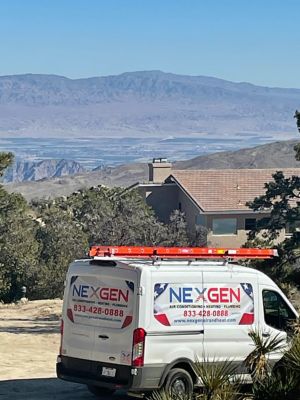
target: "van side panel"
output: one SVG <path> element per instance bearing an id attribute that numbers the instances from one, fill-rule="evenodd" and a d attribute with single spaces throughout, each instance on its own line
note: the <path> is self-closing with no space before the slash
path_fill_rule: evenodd
<path id="1" fill-rule="evenodd" d="M 144 361 L 147 367 L 152 366 L 157 372 L 157 377 L 152 380 L 157 386 L 160 381 L 164 373 L 171 365 L 175 366 L 177 362 L 184 362 L 192 365 L 195 359 L 202 356 L 203 348 L 203 326 L 201 314 L 203 303 L 201 296 L 202 280 L 202 271 L 189 271 L 183 274 L 179 267 L 177 271 L 170 273 L 163 271 L 158 271 L 151 274 L 151 285 L 148 285 L 146 296 L 140 301 L 144 302 L 148 311 L 144 327 L 147 333 Z"/>
<path id="2" fill-rule="evenodd" d="M 204 322 L 204 356 L 206 360 L 213 361 L 221 361 L 230 359 L 234 362 L 241 368 L 240 373 L 244 372 L 243 361 L 253 349 L 253 344 L 251 339 L 248 334 L 252 330 L 258 328 L 259 316 L 258 303 L 259 299 L 257 275 L 253 274 L 231 272 L 224 274 L 212 271 L 205 271 L 203 275 L 204 286 L 206 291 L 205 299 L 204 303 L 207 310 L 208 317 Z"/>

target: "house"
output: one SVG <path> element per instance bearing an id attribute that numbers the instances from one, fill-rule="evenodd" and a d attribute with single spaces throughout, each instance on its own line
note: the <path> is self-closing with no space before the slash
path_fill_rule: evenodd
<path id="1" fill-rule="evenodd" d="M 180 170 L 172 169 L 172 164 L 165 159 L 154 159 L 149 166 L 149 182 L 138 184 L 139 190 L 149 206 L 153 208 L 159 220 L 165 223 L 169 221 L 169 217 L 173 210 L 178 209 L 185 213 L 188 231 L 193 234 L 198 227 L 203 226 L 208 230 L 207 239 L 208 245 L 214 247 L 237 247 L 243 245 L 247 239 L 247 234 L 255 225 L 257 219 L 268 218 L 268 212 L 255 212 L 247 207 L 246 203 L 265 193 L 264 184 L 271 181 L 273 175 L 278 169 L 232 169 L 216 170 Z M 286 168 L 282 170 L 285 176 L 300 175 L 300 168 Z M 280 233 L 279 240 L 283 240 L 289 229 Z"/>

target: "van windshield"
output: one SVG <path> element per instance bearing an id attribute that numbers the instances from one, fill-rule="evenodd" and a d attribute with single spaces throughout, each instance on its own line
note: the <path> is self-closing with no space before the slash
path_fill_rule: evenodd
<path id="1" fill-rule="evenodd" d="M 68 313 L 71 313 L 74 323 L 99 327 L 108 327 L 121 329 L 131 324 L 133 315 L 134 282 L 115 277 L 78 276 L 72 276 L 69 283 L 68 300 Z"/>

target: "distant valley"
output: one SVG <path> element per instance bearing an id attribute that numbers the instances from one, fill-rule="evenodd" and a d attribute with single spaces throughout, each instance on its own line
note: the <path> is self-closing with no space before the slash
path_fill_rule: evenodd
<path id="1" fill-rule="evenodd" d="M 38 185 L 40 190 L 37 196 L 48 196 L 71 191 L 81 186 L 103 183 L 109 185 L 127 185 L 139 180 L 147 179 L 147 163 L 154 157 L 166 157 L 179 168 L 232 168 L 289 166 L 294 162 L 291 141 L 279 146 L 271 142 L 296 139 L 298 135 L 293 115 L 296 108 L 300 108 L 300 89 L 285 89 L 256 86 L 248 83 L 237 83 L 209 77 L 176 75 L 159 71 L 141 71 L 112 76 L 81 79 L 69 79 L 62 76 L 26 74 L 0 77 L 0 151 L 12 151 L 16 158 L 15 165 L 7 171 L 3 179 L 5 183 L 28 188 L 28 196 L 33 196 Z M 26 181 L 40 181 L 37 183 L 21 183 Z"/>
<path id="2" fill-rule="evenodd" d="M 73 169 L 82 167 L 76 163 L 70 165 L 69 175 L 65 175 L 61 174 L 62 168 L 55 174 L 52 169 L 52 179 L 44 179 L 35 182 L 31 181 L 6 184 L 5 187 L 10 191 L 15 191 L 20 192 L 29 200 L 34 198 L 51 197 L 68 195 L 77 190 L 94 186 L 101 184 L 109 186 L 121 186 L 126 187 L 137 182 L 148 181 L 148 167 L 147 163 L 130 163 L 114 167 L 102 167 L 96 170 L 76 173 L 74 176 L 72 173 Z M 295 154 L 293 149 L 297 141 L 282 141 L 236 151 L 220 152 L 173 163 L 173 168 L 178 169 L 220 169 L 253 168 L 277 168 L 300 167 L 300 163 L 295 160 Z M 57 162 L 57 167 L 68 164 L 62 162 Z"/>

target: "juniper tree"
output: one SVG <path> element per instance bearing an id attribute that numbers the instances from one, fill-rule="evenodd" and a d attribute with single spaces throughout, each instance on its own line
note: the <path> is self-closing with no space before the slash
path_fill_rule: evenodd
<path id="1" fill-rule="evenodd" d="M 296 117 L 296 121 L 299 134 L 300 132 L 300 113 L 297 109 L 294 116 L 295 119 Z M 295 155 L 296 160 L 300 161 L 300 143 L 299 143 L 295 145 L 294 149 L 296 153 L 296 157 Z"/>
<path id="2" fill-rule="evenodd" d="M 249 241 L 246 245 L 253 245 L 257 244 L 270 246 L 275 244 L 278 238 L 282 229 L 288 230 L 289 234 L 278 246 L 280 256 L 278 260 L 264 262 L 263 264 L 271 265 L 273 276 L 278 281 L 285 279 L 295 281 L 296 277 L 298 273 L 296 268 L 299 264 L 300 256 L 300 176 L 285 177 L 281 171 L 277 171 L 273 176 L 273 181 L 265 184 L 265 194 L 256 198 L 247 204 L 252 210 L 260 212 L 269 211 L 271 217 L 258 220 L 255 228 L 249 232 Z M 295 146 L 296 155 L 296 159 L 300 161 L 300 143 Z M 297 110 L 295 115 L 299 132 L 300 132 L 300 114 Z"/>
<path id="3" fill-rule="evenodd" d="M 0 300 L 9 302 L 20 297 L 21 291 L 21 287 L 24 285 L 28 287 L 30 295 L 36 277 L 38 266 L 38 258 L 39 248 L 35 236 L 37 225 L 36 221 L 32 218 L 30 210 L 25 200 L 21 194 L 8 193 L 2 185 L 0 185 Z M 12 153 L 0 153 L 0 176 L 2 176 L 6 168 L 12 163 L 13 159 Z"/>

